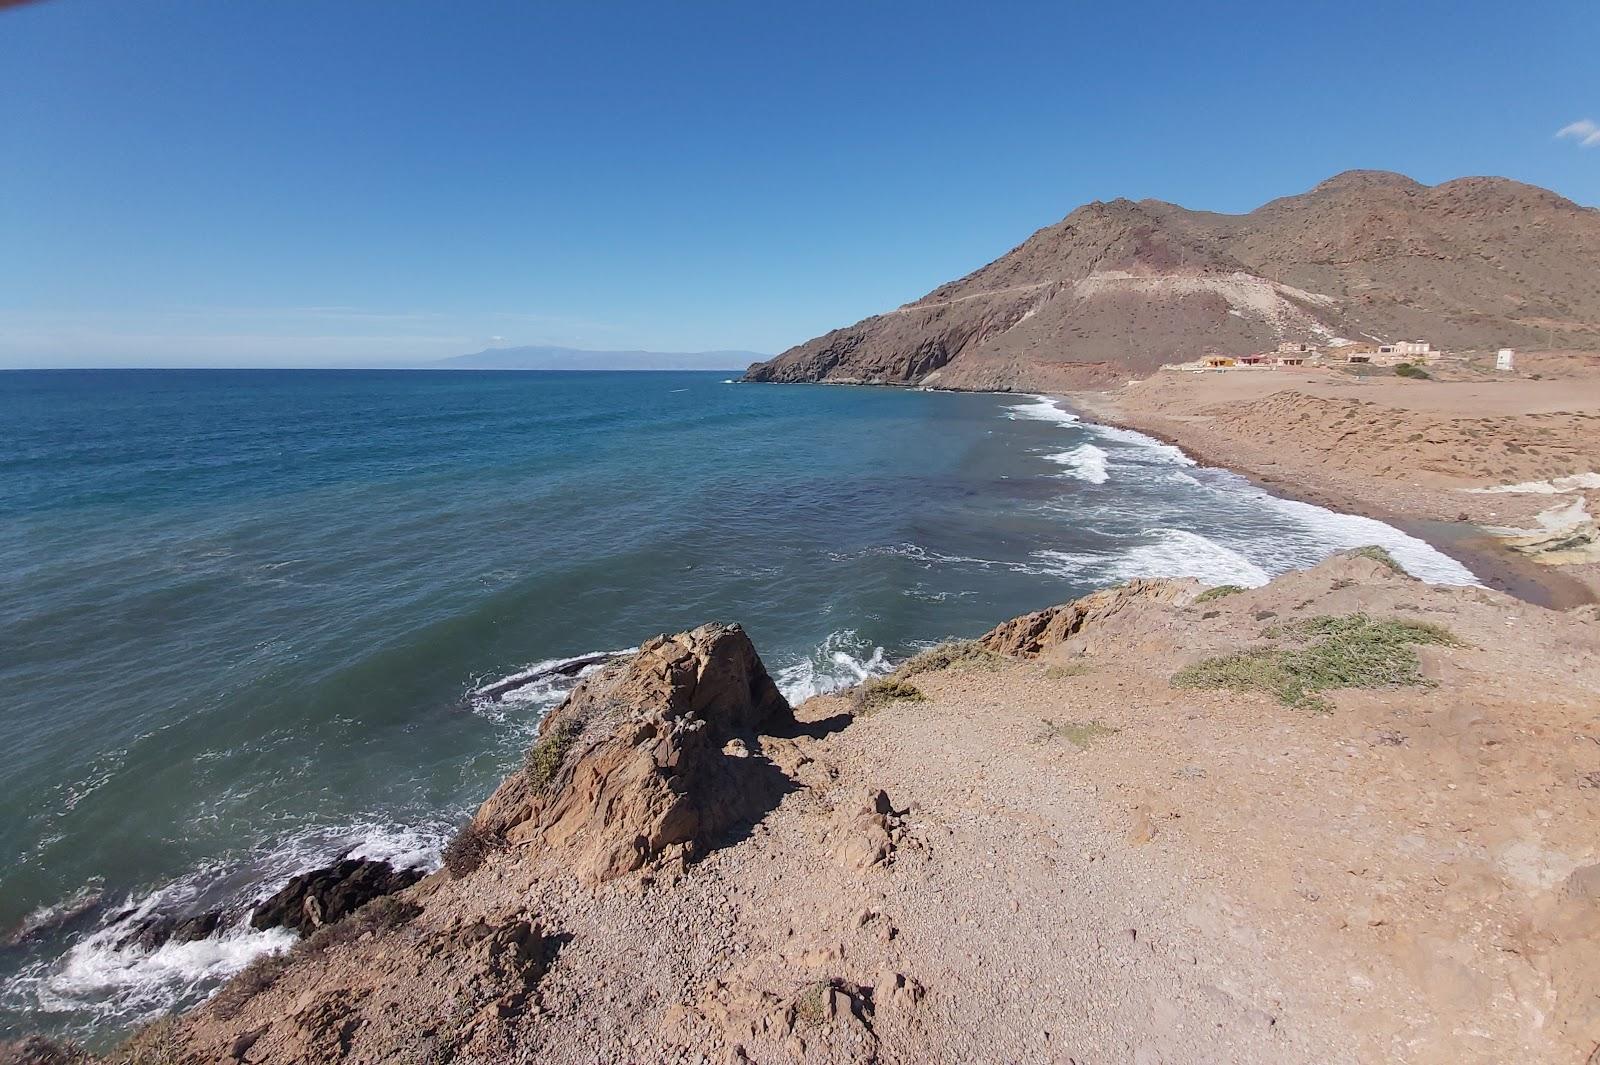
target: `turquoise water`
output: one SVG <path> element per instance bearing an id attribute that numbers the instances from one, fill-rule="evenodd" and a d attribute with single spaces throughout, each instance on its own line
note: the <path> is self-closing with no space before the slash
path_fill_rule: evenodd
<path id="1" fill-rule="evenodd" d="M 1274 498 L 1138 435 L 1084 424 L 1040 398 L 729 383 L 727 374 L 155 371 L 0 373 L 0 723 L 0 935 L 75 898 L 100 897 L 77 921 L 0 950 L 0 1031 L 106 1029 L 191 1000 L 279 938 L 243 930 L 150 953 L 115 946 L 122 911 L 243 905 L 300 869 L 349 849 L 410 863 L 436 862 L 439 843 L 515 761 L 559 687 L 541 684 L 503 700 L 473 698 L 473 688 L 538 662 L 627 646 L 712 619 L 741 621 L 792 698 L 851 682 L 930 641 L 960 635 L 1131 575 L 1174 573 L 1249 584 L 1347 545 L 1383 541 L 1413 570 L 1437 580 L 1471 580 L 1460 566 L 1392 528 Z"/>

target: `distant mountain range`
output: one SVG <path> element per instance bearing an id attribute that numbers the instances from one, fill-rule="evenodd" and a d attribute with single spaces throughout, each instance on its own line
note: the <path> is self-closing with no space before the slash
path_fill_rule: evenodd
<path id="1" fill-rule="evenodd" d="M 1424 340 L 1446 349 L 1490 349 L 1502 346 L 1600 350 L 1600 212 L 1538 187 L 1493 177 L 1464 178 L 1429 187 L 1394 172 L 1351 171 L 1240 216 L 1200 212 L 1157 200 L 1092 202 L 1034 235 L 1000 259 L 913 302 L 804 343 L 748 370 L 747 380 L 824 381 L 1044 390 L 1105 384 L 1210 353 L 1241 354 L 1270 349 L 1281 341 Z"/>
<path id="2" fill-rule="evenodd" d="M 427 364 L 427 368 L 442 369 L 555 370 L 730 370 L 739 368 L 766 357 L 760 353 L 745 351 L 717 351 L 701 352 L 601 351 L 549 346 L 521 346 L 487 349 L 479 352 L 443 359 Z"/>

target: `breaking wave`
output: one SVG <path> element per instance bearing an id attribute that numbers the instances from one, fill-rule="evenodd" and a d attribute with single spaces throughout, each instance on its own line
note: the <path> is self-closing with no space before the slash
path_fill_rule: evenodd
<path id="1" fill-rule="evenodd" d="M 424 829 L 372 823 L 308 830 L 269 852 L 241 861 L 215 861 L 149 892 L 131 894 L 105 908 L 98 925 L 63 953 L 29 963 L 0 991 L 0 1001 L 10 1008 L 58 1014 L 85 1014 L 98 1024 L 142 1021 L 199 1002 L 256 958 L 288 949 L 298 938 L 287 929 L 255 930 L 248 923 L 253 904 L 281 888 L 292 876 L 345 856 L 387 861 L 398 868 L 437 869 L 452 825 L 442 820 Z M 217 933 L 189 942 L 168 941 L 152 949 L 127 940 L 146 920 L 157 915 L 187 916 L 219 909 L 227 915 Z"/>
<path id="2" fill-rule="evenodd" d="M 1006 408 L 1008 418 L 1015 420 L 1020 419 L 1037 420 L 1066 425 L 1079 424 L 1080 418 L 1060 407 L 1056 401 L 1042 395 L 1033 397 L 1032 402 L 1010 405 Z"/>
<path id="3" fill-rule="evenodd" d="M 885 656 L 885 650 L 851 630 L 832 632 L 808 655 L 777 670 L 774 678 L 781 692 L 792 705 L 797 705 L 806 699 L 854 685 L 871 677 L 888 673 L 891 667 Z"/>
<path id="4" fill-rule="evenodd" d="M 1108 452 L 1088 442 L 1067 451 L 1046 456 L 1048 460 L 1069 467 L 1063 475 L 1094 484 L 1104 484 L 1108 479 Z"/>
<path id="5" fill-rule="evenodd" d="M 1085 427 L 1092 433 L 1105 440 L 1130 445 L 1138 449 L 1141 458 L 1180 466 L 1196 466 L 1196 462 L 1176 446 L 1164 443 L 1143 433 L 1114 426 L 1091 423 Z"/>
<path id="6" fill-rule="evenodd" d="M 1036 552 L 1046 571 L 1061 577 L 1110 583 L 1141 577 L 1194 577 L 1208 584 L 1234 584 L 1247 587 L 1257 587 L 1268 582 L 1270 574 L 1240 552 L 1195 533 L 1182 529 L 1158 528 L 1145 532 L 1154 539 L 1115 555 L 1045 551 Z"/>

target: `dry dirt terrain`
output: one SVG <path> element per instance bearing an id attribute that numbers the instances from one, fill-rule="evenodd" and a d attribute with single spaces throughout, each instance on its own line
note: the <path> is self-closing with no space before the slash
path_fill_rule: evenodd
<path id="1" fill-rule="evenodd" d="M 1509 551 L 1533 564 L 1512 568 L 1506 583 L 1528 593 L 1529 575 L 1556 606 L 1588 601 L 1600 592 L 1600 537 L 1593 519 L 1600 505 L 1600 357 L 1574 354 L 1519 355 L 1519 373 L 1514 376 L 1435 369 L 1437 380 L 1410 380 L 1390 375 L 1358 377 L 1333 369 L 1243 368 L 1201 373 L 1167 370 L 1112 391 L 1071 393 L 1069 401 L 1094 418 L 1133 427 L 1178 444 L 1206 461 L 1239 470 L 1286 494 L 1387 520 L 1459 523 L 1457 530 L 1424 530 L 1429 539 L 1467 537 L 1457 547 L 1491 547 L 1487 562 Z"/>
<path id="2" fill-rule="evenodd" d="M 590 675 L 549 719 L 527 765 L 490 797 L 440 872 L 321 931 L 283 961 L 259 964 L 187 1017 L 149 1029 L 135 1043 L 151 1062 L 762 1062 L 1349 1063 L 1584 1062 L 1600 1041 L 1600 628 L 1593 606 L 1557 613 L 1484 588 L 1430 588 L 1356 553 L 1249 591 L 1204 591 L 1192 581 L 1140 581 L 1005 624 L 983 639 L 908 664 L 892 679 L 788 709 L 741 630 L 717 625 L 646 643 L 639 654 Z"/>

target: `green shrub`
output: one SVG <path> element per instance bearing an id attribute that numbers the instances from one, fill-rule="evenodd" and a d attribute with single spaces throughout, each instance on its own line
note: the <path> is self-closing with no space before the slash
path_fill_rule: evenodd
<path id="1" fill-rule="evenodd" d="M 1082 662 L 1050 664 L 1045 670 L 1044 674 L 1047 679 L 1059 680 L 1082 675 L 1091 672 L 1092 668 L 1089 664 Z"/>
<path id="2" fill-rule="evenodd" d="M 926 695 L 916 686 L 891 676 L 870 679 L 856 688 L 856 705 L 860 713 L 868 714 L 898 701 L 926 701 Z"/>
<path id="3" fill-rule="evenodd" d="M 1195 605 L 1208 602 L 1245 591 L 1244 587 L 1238 585 L 1228 584 L 1209 588 L 1199 594 L 1194 601 Z"/>
<path id="4" fill-rule="evenodd" d="M 949 641 L 920 653 L 908 660 L 896 670 L 896 675 L 903 677 L 949 669 L 975 669 L 992 671 L 1000 668 L 1004 663 L 1004 657 L 983 647 L 976 641 Z"/>
<path id="5" fill-rule="evenodd" d="M 1378 562 L 1397 574 L 1405 576 L 1406 572 L 1387 550 L 1377 545 L 1368 545 L 1350 550 L 1347 554 L 1351 557 L 1362 557 Z"/>
<path id="6" fill-rule="evenodd" d="M 569 720 L 559 720 L 528 750 L 525 757 L 524 770 L 531 785 L 535 791 L 543 791 L 553 783 L 560 771 L 567 755 L 581 731 L 577 724 Z"/>
<path id="7" fill-rule="evenodd" d="M 1425 380 L 1431 379 L 1431 375 L 1425 370 L 1412 364 L 1403 362 L 1396 365 L 1394 369 L 1396 375 L 1405 378 Z"/>
<path id="8" fill-rule="evenodd" d="M 1272 695 L 1285 705 L 1324 712 L 1332 707 L 1318 692 L 1336 689 L 1426 685 L 1413 644 L 1458 645 L 1456 637 L 1438 625 L 1394 619 L 1375 619 L 1359 613 L 1335 617 L 1320 617 L 1293 623 L 1266 632 L 1267 637 L 1303 641 L 1287 647 L 1268 647 L 1207 659 L 1179 672 L 1171 680 L 1176 687 L 1254 691 Z"/>

